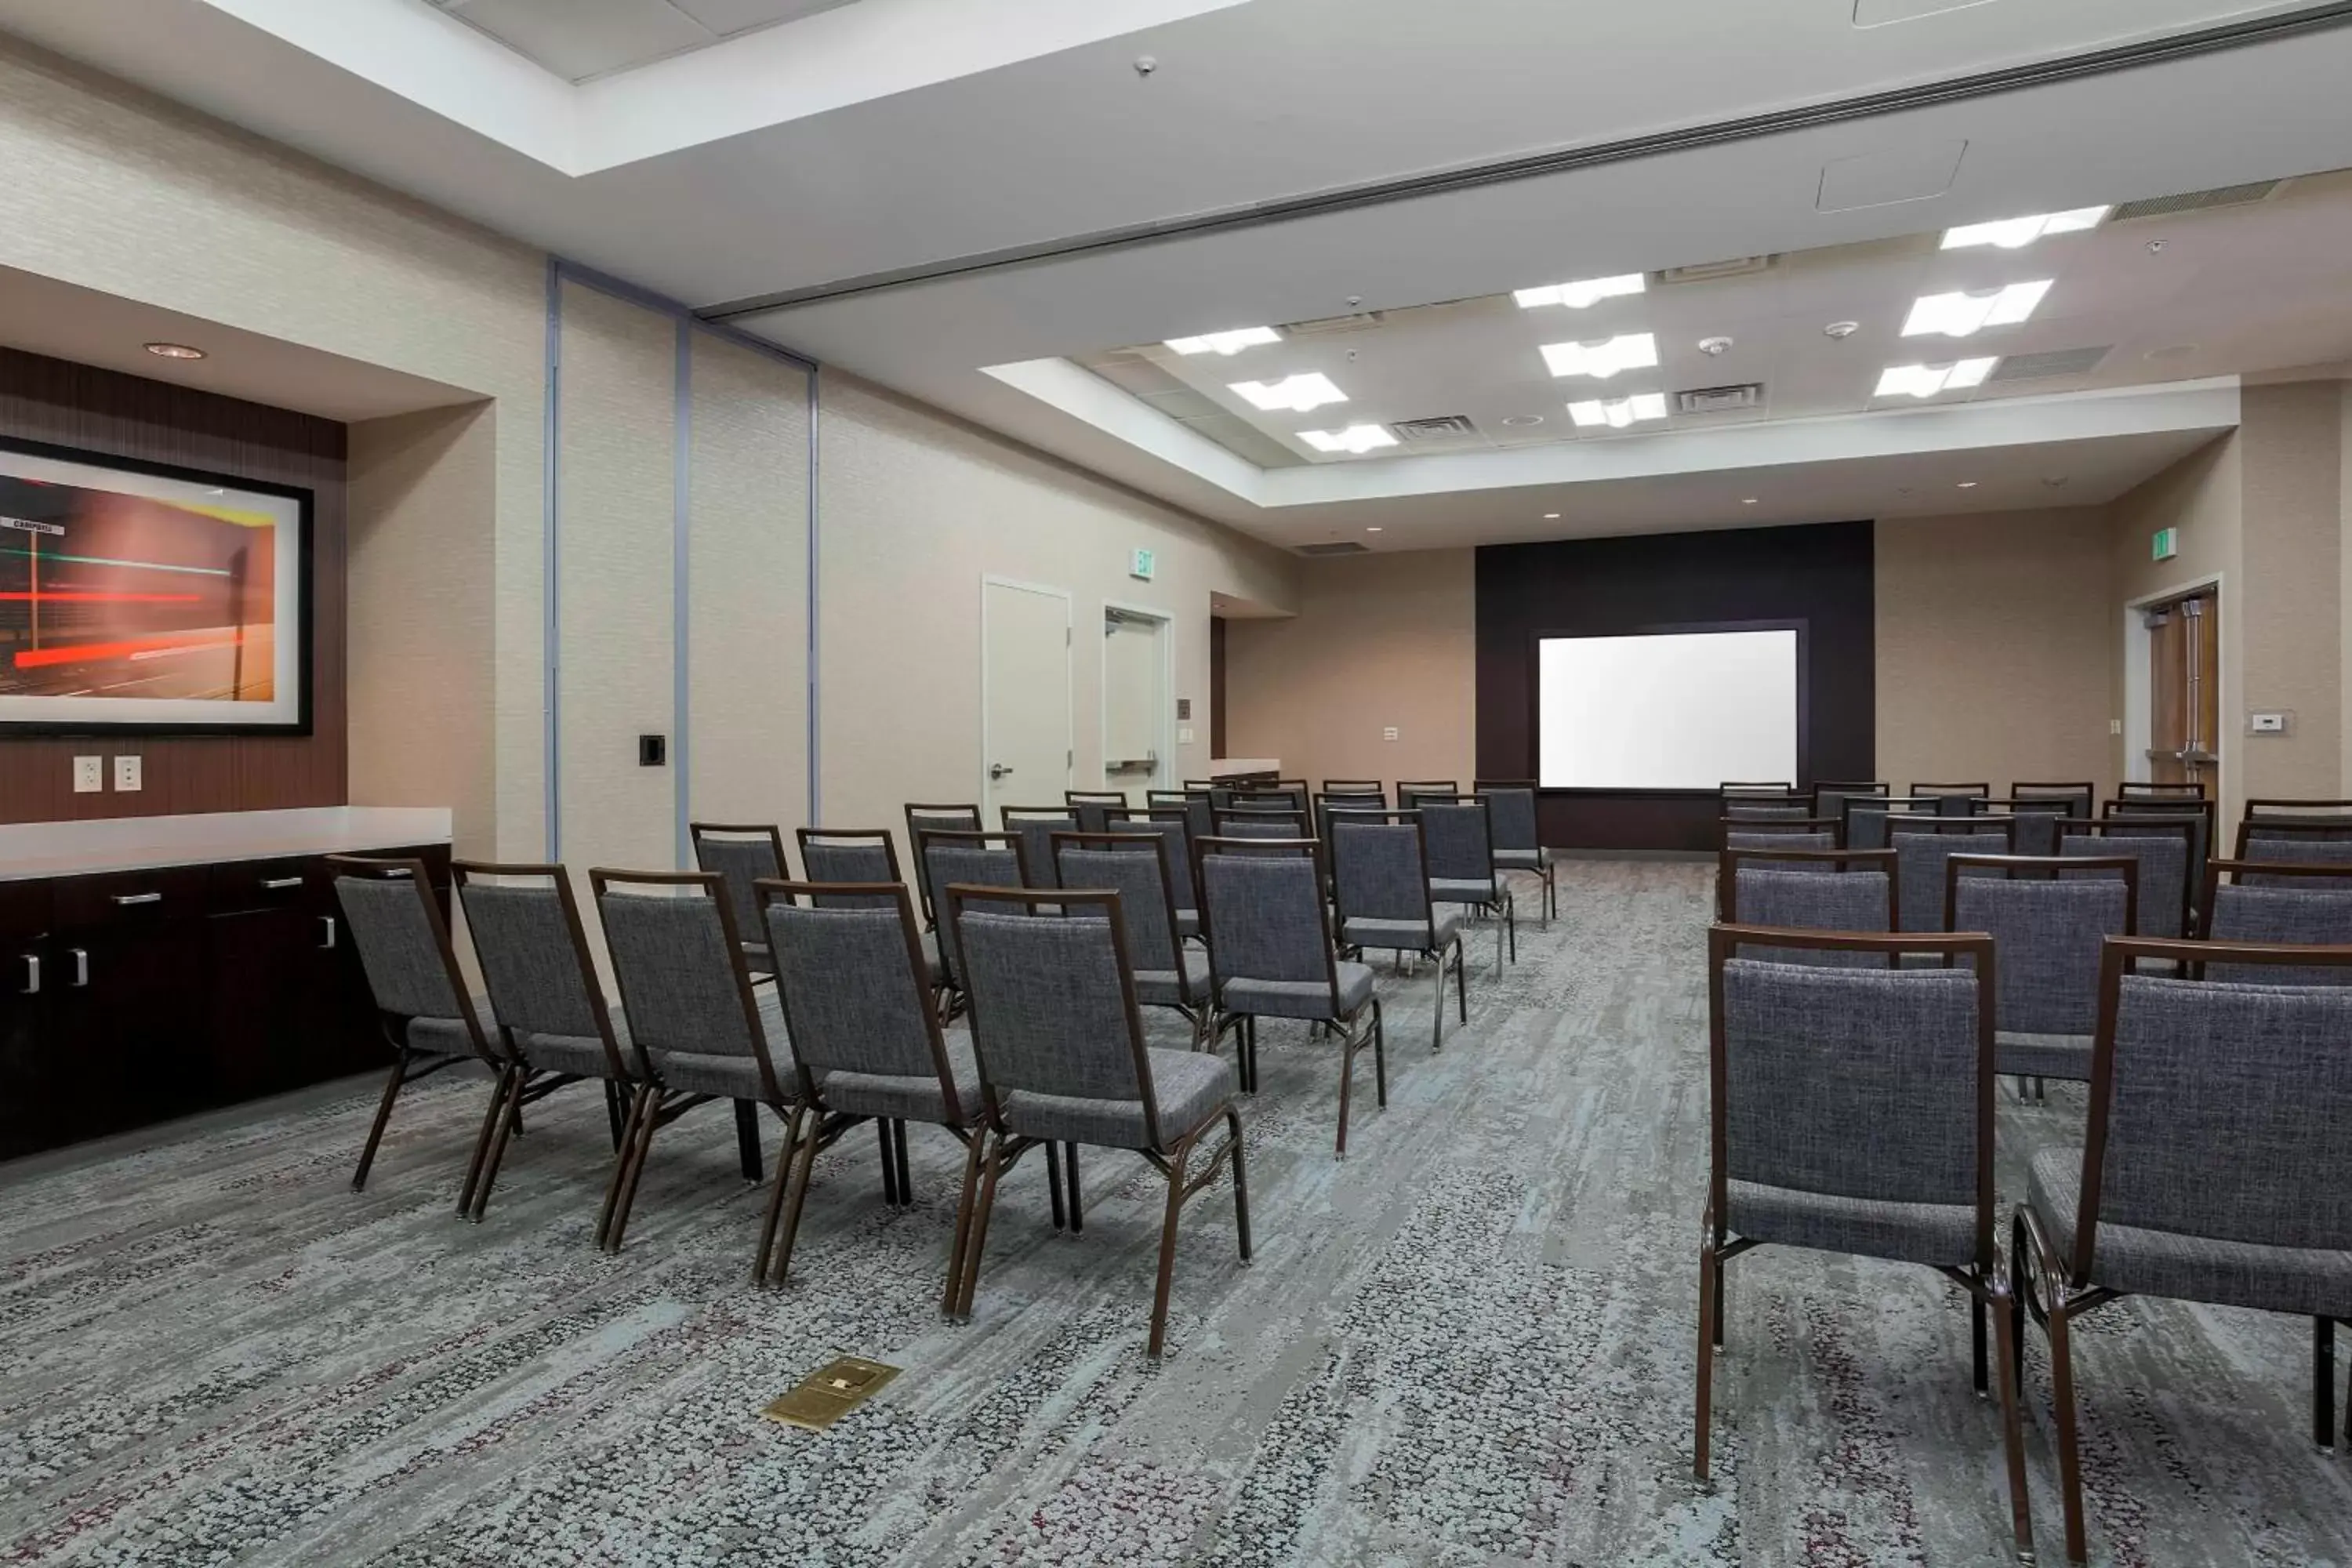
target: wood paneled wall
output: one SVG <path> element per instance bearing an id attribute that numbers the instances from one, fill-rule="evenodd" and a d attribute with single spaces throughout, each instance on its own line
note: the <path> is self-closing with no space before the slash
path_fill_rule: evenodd
<path id="1" fill-rule="evenodd" d="M 171 385 L 164 383 L 0 348 L 0 435 L 310 489 L 315 492 L 311 567 L 313 582 L 312 733 L 297 737 L 141 737 L 126 733 L 83 738 L 0 739 L 0 821 L 21 822 L 342 805 L 347 803 L 345 426 L 331 420 Z M 92 753 L 142 756 L 144 788 L 134 794 L 71 792 L 71 757 Z"/>

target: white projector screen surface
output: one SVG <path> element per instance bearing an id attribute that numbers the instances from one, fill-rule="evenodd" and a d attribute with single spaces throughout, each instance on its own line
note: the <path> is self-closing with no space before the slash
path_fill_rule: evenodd
<path id="1" fill-rule="evenodd" d="M 1799 633 L 1787 629 L 1542 638 L 1538 647 L 1539 783 L 1542 787 L 1613 790 L 1713 790 L 1725 781 L 1797 781 Z"/>

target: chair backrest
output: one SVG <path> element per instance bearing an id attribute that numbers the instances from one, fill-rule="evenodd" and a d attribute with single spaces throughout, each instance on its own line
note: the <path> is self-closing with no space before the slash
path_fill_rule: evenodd
<path id="1" fill-rule="evenodd" d="M 1343 930 L 1350 920 L 1363 919 L 1428 923 L 1433 915 L 1422 826 L 1416 813 L 1398 812 L 1384 820 L 1352 813 L 1335 814 L 1330 847 L 1337 902 Z"/>
<path id="2" fill-rule="evenodd" d="M 1065 802 L 1075 817 L 1079 832 L 1100 833 L 1108 831 L 1113 812 L 1124 814 L 1130 809 L 1130 802 L 1124 791 L 1065 791 Z"/>
<path id="3" fill-rule="evenodd" d="M 646 1074 L 643 1047 L 633 1042 L 629 1060 L 624 1060 L 568 874 L 561 865 L 454 861 L 451 875 L 497 1025 L 510 1045 L 518 1034 L 601 1041 L 611 1078 Z"/>
<path id="4" fill-rule="evenodd" d="M 1397 786 L 1398 807 L 1402 810 L 1412 810 L 1423 800 L 1444 801 L 1457 799 L 1461 793 L 1458 782 L 1451 780 L 1424 780 L 1421 781 L 1400 781 Z"/>
<path id="5" fill-rule="evenodd" d="M 2013 781 L 2010 786 L 2009 796 L 2015 801 L 2053 799 L 2065 803 L 2070 816 L 2084 818 L 2092 816 L 2097 794 L 2097 785 L 2091 782 Z"/>
<path id="6" fill-rule="evenodd" d="M 915 863 L 917 885 L 927 922 L 937 924 L 937 913 L 927 867 L 921 850 L 922 835 L 928 831 L 972 833 L 983 830 L 980 807 L 975 805 L 944 804 L 908 804 L 904 808 L 908 830 L 908 840 Z"/>
<path id="7" fill-rule="evenodd" d="M 2185 797 L 2204 799 L 2208 793 L 2206 784 L 2200 782 L 2158 783 L 2140 781 L 2126 781 L 2118 784 L 2118 795 L 2124 798 L 2147 797 L 2175 799 Z"/>
<path id="8" fill-rule="evenodd" d="M 2273 865 L 2294 865 L 2343 877 L 2352 877 L 2352 820 L 2342 824 L 2304 818 L 2249 817 L 2240 822 L 2233 859 Z"/>
<path id="9" fill-rule="evenodd" d="M 2101 808 L 2104 818 L 2136 817 L 2165 822 L 2186 821 L 2190 825 L 2189 870 L 2192 894 L 2196 889 L 2203 864 L 2210 857 L 2215 841 L 2216 803 L 2202 798 L 2149 799 L 2125 798 L 2108 802 Z"/>
<path id="10" fill-rule="evenodd" d="M 1070 889 L 1115 890 L 1119 896 L 1115 910 L 1122 924 L 1125 950 L 1130 961 L 1145 973 L 1181 973 L 1181 959 L 1166 839 L 1157 834 L 1093 834 L 1067 832 L 1052 836 L 1061 887 Z"/>
<path id="11" fill-rule="evenodd" d="M 2177 940 L 2188 931 L 2190 883 L 2189 851 L 2192 826 L 2186 821 L 2164 822 L 2137 817 L 2117 817 L 2095 821 L 2062 820 L 2056 824 L 2058 856 L 2105 858 L 2128 855 L 2139 861 L 2137 923 L 2141 936 Z M 2084 872 L 2085 876 L 2114 876 L 2114 872 Z"/>
<path id="12" fill-rule="evenodd" d="M 732 902 L 719 873 L 631 871 L 594 867 L 589 874 L 610 958 L 635 1044 L 650 1055 L 667 1052 L 751 1058 L 757 1062 L 763 1095 L 773 1102 L 786 1092 L 773 1048 L 785 1043 L 768 1040 L 741 948 L 747 935 L 734 922 Z M 788 1056 L 782 1071 L 792 1071 Z"/>
<path id="13" fill-rule="evenodd" d="M 1948 816 L 1965 816 L 1975 815 L 1976 803 L 1990 798 L 1991 791 L 1989 783 L 1914 783 L 1907 785 L 1906 794 L 1915 798 L 1927 798 L 1937 801 L 1941 815 Z"/>
<path id="14" fill-rule="evenodd" d="M 1952 855 L 2004 856 L 2014 853 L 2014 818 L 1937 818 L 1894 822 L 1890 846 L 1897 855 L 1902 931 L 1946 931 L 1946 862 Z"/>
<path id="15" fill-rule="evenodd" d="M 1255 837 L 1289 839 L 1308 837 L 1307 814 L 1290 809 L 1254 806 L 1238 803 L 1216 815 L 1216 836 L 1230 837 Z"/>
<path id="16" fill-rule="evenodd" d="M 1298 784 L 1252 785 L 1234 787 L 1221 810 L 1271 809 L 1304 813 L 1307 810 L 1309 793 L 1302 783 Z"/>
<path id="17" fill-rule="evenodd" d="M 1843 825 L 1836 819 L 1770 815 L 1753 816 L 1736 814 L 1720 819 L 1718 825 L 1722 844 L 1731 845 L 1735 839 L 1742 840 L 1786 837 L 1794 841 L 1788 847 L 1838 847 Z"/>
<path id="18" fill-rule="evenodd" d="M 1018 835 L 1022 840 L 1024 867 L 1033 887 L 1052 887 L 1057 885 L 1051 837 L 1056 833 L 1078 830 L 1076 816 L 1065 808 L 1005 806 L 1000 811 L 1003 830 Z"/>
<path id="19" fill-rule="evenodd" d="M 779 999 L 798 1064 L 820 1086 L 835 1071 L 901 1078 L 937 1078 L 951 1116 L 960 1123 L 977 1119 L 977 1105 L 961 1105 L 930 994 L 919 915 L 905 885 L 767 881 L 760 885 L 763 929 L 774 955 Z"/>
<path id="20" fill-rule="evenodd" d="M 919 862 L 924 866 L 934 888 L 944 888 L 950 884 L 1018 889 L 1027 886 L 1027 847 L 1020 835 L 1006 833 L 924 831 L 918 840 Z M 944 973 L 951 983 L 961 987 L 962 967 L 952 926 L 942 917 L 938 921 L 939 950 Z"/>
<path id="21" fill-rule="evenodd" d="M 1739 821 L 1834 820 L 1811 818 L 1811 805 L 1808 802 L 1779 803 L 1752 803 L 1734 797 L 1723 802 L 1723 819 Z"/>
<path id="22" fill-rule="evenodd" d="M 749 825 L 690 822 L 689 837 L 698 869 L 720 876 L 735 926 L 747 941 L 760 942 L 757 899 L 752 887 L 759 880 L 789 877 L 790 869 L 780 828 L 774 825 Z"/>
<path id="23" fill-rule="evenodd" d="M 2352 801 L 2315 798 L 2282 797 L 2248 798 L 2243 804 L 2243 814 L 2246 818 L 2275 818 L 2332 824 L 2352 832 Z"/>
<path id="24" fill-rule="evenodd" d="M 2088 1037 L 2096 1025 L 2101 952 L 2106 937 L 2134 935 L 2138 864 L 2128 856 L 2096 861 L 2020 855 L 2016 856 L 1953 856 L 1946 867 L 1947 930 L 1990 934 L 2000 957 L 1996 1020 L 1999 1029 L 2030 1034 Z M 2060 879 L 2061 870 L 2079 871 L 2095 866 L 2116 874 L 2103 879 Z"/>
<path id="25" fill-rule="evenodd" d="M 1717 1225 L 1723 1225 L 1730 1181 L 1856 1199 L 1976 1208 L 1975 1261 L 1990 1264 L 1993 1229 L 1994 945 L 1984 935 L 1902 936 L 1771 932 L 1743 925 L 1717 925 L 1709 936 L 1711 1098 L 1710 1196 Z M 1946 968 L 1793 965 L 1736 955 L 1761 939 L 1887 958 L 1912 951 L 1941 955 Z"/>
<path id="26" fill-rule="evenodd" d="M 1502 781 L 1474 780 L 1473 793 L 1487 802 L 1490 826 L 1495 850 L 1527 852 L 1541 849 L 1537 804 L 1537 786 L 1533 781 Z"/>
<path id="27" fill-rule="evenodd" d="M 827 829 L 803 827 L 795 830 L 802 863 L 808 883 L 870 887 L 903 881 L 891 833 L 881 829 Z M 880 892 L 827 892 L 820 896 L 828 900 L 856 899 L 864 907 L 894 908 L 897 900 Z"/>
<path id="28" fill-rule="evenodd" d="M 1813 816 L 1843 817 L 1845 801 L 1853 797 L 1887 797 L 1891 795 L 1890 785 L 1883 781 L 1816 781 L 1811 791 Z"/>
<path id="29" fill-rule="evenodd" d="M 1890 850 L 1789 849 L 1776 847 L 1759 849 L 1728 847 L 1718 856 L 1718 915 L 1723 921 L 1749 927 L 1867 933 L 1894 932 L 1899 906 L 1895 854 Z M 1748 954 L 1780 963 L 1877 967 L 1886 963 L 1883 955 L 1829 948 L 1776 948 L 1767 952 L 1750 944 Z"/>
<path id="30" fill-rule="evenodd" d="M 1169 891 L 1177 910 L 1197 910 L 1197 895 L 1192 871 L 1193 857 L 1191 847 L 1195 838 L 1191 830 L 1191 813 L 1181 808 L 1154 808 L 1144 818 L 1131 818 L 1114 826 L 1113 831 L 1128 834 L 1157 833 L 1166 841 Z"/>
<path id="31" fill-rule="evenodd" d="M 1196 868 L 1202 898 L 1201 919 L 1208 941 L 1213 977 L 1220 989 L 1231 980 L 1336 984 L 1336 969 L 1319 868 L 1311 841 L 1293 840 L 1282 855 L 1265 852 L 1270 847 L 1213 838 L 1201 843 Z"/>
<path id="32" fill-rule="evenodd" d="M 2274 945 L 2352 946 L 2352 884 L 2326 867 L 2267 866 L 2236 861 L 2210 862 L 2200 908 L 2202 933 L 2207 941 Z M 2352 982 L 2352 973 L 2323 968 L 2258 974 L 2209 963 L 2201 975 L 2208 980 L 2254 984 L 2328 984 Z"/>
<path id="33" fill-rule="evenodd" d="M 1833 850 L 1839 847 L 1836 834 L 1828 831 L 1797 830 L 1780 830 L 1776 826 L 1770 830 L 1748 831 L 1754 825 L 1727 822 L 1721 847 L 1729 850 L 1784 848 L 1812 850 Z"/>
<path id="34" fill-rule="evenodd" d="M 1315 836 L 1328 844 L 1333 817 L 1357 813 L 1367 814 L 1371 819 L 1387 820 L 1390 815 L 1384 797 L 1367 795 L 1325 795 L 1318 796 L 1314 804 Z"/>
<path id="35" fill-rule="evenodd" d="M 1325 780 L 1319 795 L 1323 796 L 1369 797 L 1385 808 L 1387 799 L 1385 784 L 1378 780 Z"/>
<path id="36" fill-rule="evenodd" d="M 1004 1099 L 1014 1094 L 1140 1103 L 1155 1147 L 1162 1142 L 1116 892 L 1041 890 L 1012 894 L 950 885 L 944 889 L 947 912 L 969 963 L 973 1045 L 992 1112 L 1001 1127 Z M 1029 918 L 1048 905 L 1060 910 L 1061 918 Z M 1028 906 L 1015 913 L 996 907 L 1002 903 Z"/>
<path id="37" fill-rule="evenodd" d="M 1911 819 L 1940 817 L 1941 803 L 1933 799 L 1857 795 L 1839 796 L 1832 815 L 1840 823 L 1845 847 L 1855 848 L 1888 848 L 1893 826 Z"/>
<path id="38" fill-rule="evenodd" d="M 1194 839 L 1209 837 L 1214 830 L 1213 809 L 1209 791 L 1188 789 L 1179 791 L 1148 790 L 1146 797 L 1148 807 L 1153 810 L 1174 808 L 1185 811 L 1188 834 Z"/>
<path id="39" fill-rule="evenodd" d="M 1476 796 L 1451 802 L 1424 801 L 1419 809 L 1429 876 L 1435 880 L 1477 884 L 1490 899 L 1496 896 L 1493 834 L 1487 800 Z"/>
<path id="40" fill-rule="evenodd" d="M 2074 799 L 2048 795 L 2021 797 L 1983 797 L 1971 802 L 1976 816 L 2006 816 L 2015 818 L 2016 849 L 2020 855 L 2044 857 L 2056 854 L 2056 822 L 2064 818 L 2087 816 L 2087 810 L 2075 812 Z"/>
<path id="41" fill-rule="evenodd" d="M 2182 965 L 2225 961 L 2232 970 L 2352 966 L 2352 947 L 2305 948 L 2139 940 L 2110 942 L 2103 968 L 2073 1275 L 2078 1284 L 2091 1280 L 2101 1225 L 2111 1224 L 2222 1241 L 2321 1251 L 2352 1251 L 2352 1186 L 2338 1174 L 2343 1132 L 2352 1117 L 2352 987 L 2214 984 L 2131 973 L 2143 959 L 2168 960 Z"/>
<path id="42" fill-rule="evenodd" d="M 461 1021 L 477 1054 L 489 1058 L 495 1053 L 471 1003 L 442 913 L 430 890 L 427 869 L 421 859 L 331 856 L 326 862 L 334 875 L 334 885 L 378 1011 L 400 1019 L 426 1018 Z"/>

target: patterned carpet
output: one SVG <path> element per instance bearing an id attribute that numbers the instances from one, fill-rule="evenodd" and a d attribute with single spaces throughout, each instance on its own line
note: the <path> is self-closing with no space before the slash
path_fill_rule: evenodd
<path id="1" fill-rule="evenodd" d="M 1265 1026 L 1261 1092 L 1245 1107 L 1257 1261 L 1237 1263 L 1228 1194 L 1213 1190 L 1187 1211 L 1164 1364 L 1143 1357 L 1161 1183 L 1133 1156 L 1090 1154 L 1085 1234 L 1055 1234 L 1035 1161 L 1010 1179 L 967 1328 L 936 1315 L 961 1154 L 942 1132 L 911 1132 L 917 1207 L 884 1211 L 873 1139 L 855 1134 L 820 1162 L 790 1289 L 763 1295 L 746 1281 L 761 1200 L 738 1176 L 730 1121 L 703 1110 L 658 1139 L 624 1257 L 606 1259 L 588 1244 L 607 1153 L 603 1106 L 590 1090 L 562 1094 L 537 1110 L 478 1228 L 449 1213 L 483 1085 L 436 1079 L 402 1106 L 367 1194 L 347 1187 L 373 1092 L 352 1092 L 61 1167 L 0 1174 L 0 1562 L 26 1563 L 475 1564 L 1864 1564 L 2000 1563 L 2008 1553 L 1996 1409 L 1972 1397 L 1959 1295 L 1929 1272 L 1768 1248 L 1732 1266 L 1714 1492 L 1686 1480 L 1705 1110 L 1703 938 L 1711 875 L 1692 865 L 1597 862 L 1570 868 L 1552 931 L 1521 930 L 1519 963 L 1498 982 L 1490 935 L 1475 934 L 1471 1024 L 1428 1051 L 1428 975 L 1386 976 L 1393 1090 L 1385 1113 L 1360 1092 L 1349 1161 L 1331 1159 L 1335 1058 L 1295 1026 Z M 2126 1301 L 2090 1320 L 2081 1357 L 2095 1561 L 2128 1564 L 2352 1564 L 2352 1460 L 2315 1454 L 2306 1439 L 2306 1326 L 2244 1313 Z M 821 1436 L 762 1421 L 765 1401 L 838 1352 L 906 1369 L 875 1402 Z M 2062 1560 L 2044 1358 L 2036 1341 L 2029 1389 L 2036 1514 L 2045 1562 Z M 2080 1091 L 2053 1088 L 2048 1105 L 2004 1110 L 2003 1164 L 2080 1123 Z"/>

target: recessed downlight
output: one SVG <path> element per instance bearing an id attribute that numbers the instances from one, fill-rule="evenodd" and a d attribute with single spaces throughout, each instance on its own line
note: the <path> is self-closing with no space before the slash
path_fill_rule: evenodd
<path id="1" fill-rule="evenodd" d="M 1376 533 L 1383 531 L 1383 527 L 1381 525 L 1367 525 L 1365 531 L 1372 533 Z"/>
<path id="2" fill-rule="evenodd" d="M 1502 421 L 1503 426 L 1515 428 L 1524 428 L 1540 426 L 1544 423 L 1544 416 L 1540 415 L 1524 414 L 1505 416 Z"/>
<path id="3" fill-rule="evenodd" d="M 207 357 L 205 351 L 185 344 L 151 341 L 143 345 L 146 352 L 156 356 L 175 360 L 194 361 Z"/>
<path id="4" fill-rule="evenodd" d="M 1272 327 L 1256 326 L 1213 332 L 1166 341 L 1165 346 L 1180 354 L 1190 355 L 1211 353 L 1228 357 L 1251 347 L 1281 342 L 1280 334 Z"/>
<path id="5" fill-rule="evenodd" d="M 1543 514 L 1542 521 L 1559 521 L 1562 514 L 1556 512 Z"/>
<path id="6" fill-rule="evenodd" d="M 2028 320 L 2054 280 L 2041 279 L 1985 290 L 1958 291 L 1923 297 L 1916 300 L 1901 331 L 1904 336 L 1936 334 L 1956 337 L 1966 337 L 1986 327 L 2015 324 Z"/>
<path id="7" fill-rule="evenodd" d="M 1605 380 L 1624 370 L 1654 367 L 1659 363 L 1654 336 L 1645 331 L 1586 342 L 1543 344 L 1540 351 L 1551 374 L 1557 377 L 1581 375 Z"/>
<path id="8" fill-rule="evenodd" d="M 1969 480 L 1958 482 L 1957 488 L 1963 489 L 1978 488 L 1979 481 Z"/>
<path id="9" fill-rule="evenodd" d="M 1397 438 L 1384 426 L 1377 424 L 1357 424 L 1336 431 L 1316 430 L 1300 432 L 1300 438 L 1319 452 L 1360 454 L 1373 449 L 1397 446 Z"/>
<path id="10" fill-rule="evenodd" d="M 1759 498 L 1754 497 L 1745 497 L 1741 499 L 1741 505 L 1758 505 Z"/>
<path id="11" fill-rule="evenodd" d="M 1605 426 L 1613 428 L 1623 428 L 1636 422 L 1665 418 L 1667 412 L 1664 395 L 1660 393 L 1635 394 L 1619 400 L 1585 400 L 1569 404 L 1568 410 L 1577 427 Z"/>
<path id="12" fill-rule="evenodd" d="M 1277 382 L 1249 381 L 1231 384 L 1231 389 L 1262 411 L 1286 410 L 1304 414 L 1325 405 L 1349 401 L 1347 396 L 1321 372 L 1295 374 Z"/>
<path id="13" fill-rule="evenodd" d="M 1907 395 L 1923 400 L 1947 391 L 1980 385 L 1998 362 L 1998 355 L 1937 364 L 1916 364 L 1885 367 L 1874 394 L 1876 398 Z"/>

